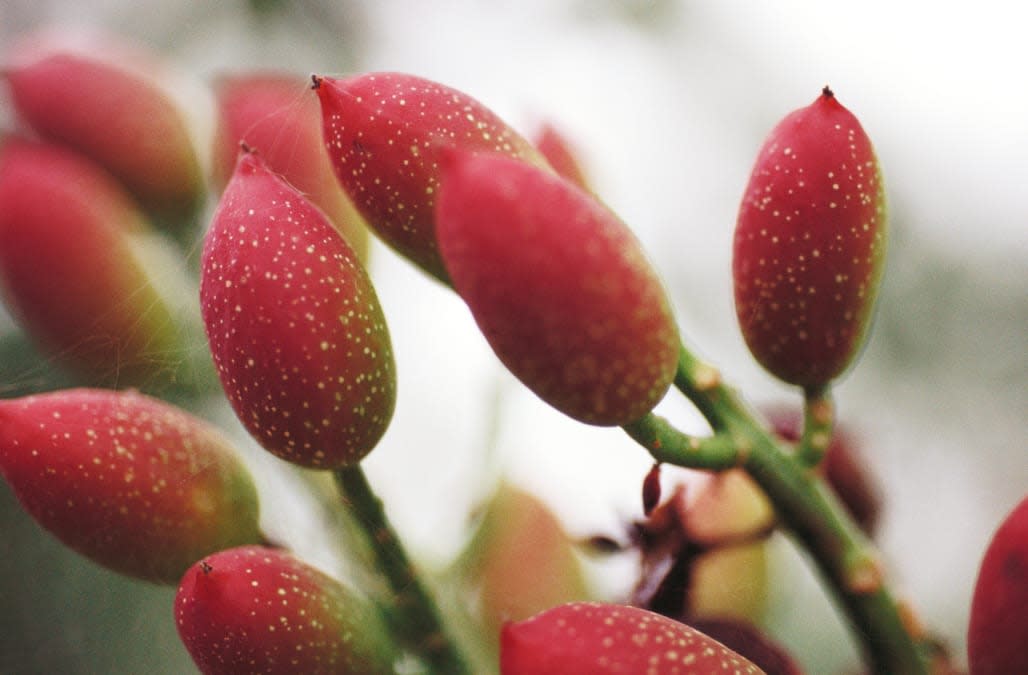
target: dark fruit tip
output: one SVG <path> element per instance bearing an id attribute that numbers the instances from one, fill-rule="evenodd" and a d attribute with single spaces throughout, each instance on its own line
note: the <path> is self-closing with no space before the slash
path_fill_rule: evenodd
<path id="1" fill-rule="evenodd" d="M 212 565 L 206 560 L 202 560 L 200 563 L 200 570 L 205 576 L 210 574 L 214 569 Z"/>
<path id="2" fill-rule="evenodd" d="M 311 81 L 311 89 L 315 90 L 319 90 L 321 88 L 324 78 L 316 73 L 312 73 L 310 77 Z"/>
<path id="3" fill-rule="evenodd" d="M 829 98 L 834 98 L 834 93 L 830 87 L 827 83 L 822 89 L 822 96 Z"/>

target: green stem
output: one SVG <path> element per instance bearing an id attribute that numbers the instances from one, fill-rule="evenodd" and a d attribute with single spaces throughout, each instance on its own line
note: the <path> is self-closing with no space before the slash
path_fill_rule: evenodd
<path id="1" fill-rule="evenodd" d="M 362 468 L 358 465 L 335 470 L 334 476 L 342 496 L 363 528 L 378 569 L 385 577 L 394 595 L 392 616 L 389 617 L 399 632 L 399 637 L 411 651 L 423 657 L 432 673 L 462 675 L 470 672 L 458 650 L 446 631 L 435 602 L 421 580 L 386 515 L 381 501 L 373 491 Z"/>
<path id="2" fill-rule="evenodd" d="M 798 444 L 796 454 L 798 461 L 809 467 L 815 467 L 820 463 L 831 441 L 834 421 L 834 408 L 829 385 L 823 387 L 804 390 L 804 410 L 802 435 Z"/>
<path id="3" fill-rule="evenodd" d="M 783 453 L 774 440 L 760 429 L 752 428 L 747 435 L 754 444 L 744 466 L 749 475 L 759 484 L 774 504 L 779 519 L 812 559 L 824 578 L 860 641 L 866 662 L 877 673 L 921 675 L 928 672 L 919 646 L 906 629 L 898 603 L 885 583 L 878 552 L 852 520 L 823 480 Z"/>
<path id="4" fill-rule="evenodd" d="M 719 380 L 713 384 L 695 380 L 699 362 L 683 347 L 676 385 L 694 402 L 718 433 L 707 441 L 694 440 L 680 433 L 686 445 L 712 448 L 705 452 L 667 452 L 666 447 L 676 434 L 666 421 L 644 418 L 625 429 L 659 461 L 695 468 L 718 470 L 741 464 L 774 504 L 780 522 L 813 560 L 837 600 L 860 643 L 866 662 L 875 672 L 896 675 L 927 675 L 927 666 L 919 645 L 906 629 L 898 603 L 885 584 L 878 554 L 823 481 L 765 430 L 736 395 Z M 815 434 L 824 427 L 823 417 L 811 411 L 807 416 L 812 418 L 805 436 Z M 720 446 L 729 434 L 736 446 L 736 464 L 728 461 L 732 454 Z M 814 402 L 827 400 L 825 390 L 810 398 Z M 831 419 L 829 403 L 828 427 Z"/>
<path id="5" fill-rule="evenodd" d="M 707 420 L 715 432 L 724 431 L 726 423 L 721 410 L 717 403 L 728 393 L 721 379 L 720 373 L 716 368 L 697 358 L 685 347 L 681 345 L 674 384 L 693 404 Z"/>
<path id="6" fill-rule="evenodd" d="M 719 471 L 738 466 L 742 463 L 743 455 L 735 439 L 727 435 L 717 435 L 706 437 L 696 437 L 685 434 L 676 429 L 665 419 L 651 413 L 640 419 L 623 427 L 626 433 L 649 451 L 656 461 L 694 468 Z"/>

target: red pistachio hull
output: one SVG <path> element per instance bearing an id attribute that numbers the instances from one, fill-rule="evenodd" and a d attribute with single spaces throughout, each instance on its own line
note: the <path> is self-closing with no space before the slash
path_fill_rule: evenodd
<path id="1" fill-rule="evenodd" d="M 1028 497 L 1026 497 L 1008 515 L 993 536 L 981 563 L 972 601 L 968 634 L 968 651 L 970 675 L 996 675 L 1028 672 Z"/>
<path id="2" fill-rule="evenodd" d="M 501 675 L 590 675 L 640 673 L 667 675 L 674 673 L 733 673 L 753 675 L 764 672 L 744 658 L 711 638 L 688 626 L 651 612 L 633 607 L 593 603 L 572 603 L 554 608 L 522 622 L 506 624 L 501 637 Z"/>
<path id="3" fill-rule="evenodd" d="M 543 400 L 576 420 L 595 425 L 621 425 L 649 413 L 665 394 L 674 376 L 678 354 L 678 334 L 663 286 L 631 232 L 616 216 L 582 190 L 554 174 L 521 161 L 495 155 L 454 154 L 444 174 L 437 211 L 439 247 L 456 291 L 463 297 L 490 345 L 507 368 Z"/>
<path id="4" fill-rule="evenodd" d="M 209 344 L 223 387 L 239 419 L 258 442 L 275 455 L 302 466 L 327 469 L 357 463 L 376 445 L 390 422 L 395 403 L 395 372 L 389 335 L 373 286 L 354 252 L 319 209 L 268 168 L 257 155 L 243 151 L 205 239 L 202 258 L 201 303 Z"/>
<path id="5" fill-rule="evenodd" d="M 182 579 L 175 601 L 175 615 L 179 636 L 203 675 L 331 675 L 343 673 L 390 674 L 393 651 L 384 636 L 384 628 L 369 606 L 341 584 L 286 552 L 257 546 L 246 546 L 212 554 L 193 566 Z"/>
<path id="6" fill-rule="evenodd" d="M 181 300 L 189 291 L 184 265 L 172 252 L 172 247 L 153 232 L 125 190 L 103 170 L 72 152 L 58 146 L 10 138 L 0 143 L 0 288 L 12 313 L 41 350 L 95 385 L 159 388 L 174 379 L 187 344 L 188 308 Z"/>
<path id="7" fill-rule="evenodd" d="M 0 470 L 26 511 L 67 546 L 117 572 L 157 583 L 176 584 L 185 570 L 202 556 L 228 547 L 259 542 L 257 495 L 249 474 L 226 439 L 210 425 L 166 403 L 133 392 L 75 389 L 0 402 Z"/>
<path id="8" fill-rule="evenodd" d="M 742 201 L 734 236 L 733 271 L 736 311 L 742 332 L 751 352 L 766 369 L 781 380 L 807 388 L 819 388 L 841 374 L 857 356 L 869 326 L 884 262 L 886 243 L 885 191 L 872 145 L 857 119 L 827 89 L 814 103 L 790 114 L 773 129 L 760 151 Z"/>
<path id="9" fill-rule="evenodd" d="M 448 278 L 438 252 L 435 234 L 435 203 L 439 184 L 441 156 L 448 149 L 502 154 L 546 165 L 536 150 L 489 109 L 464 93 L 435 82 L 402 73 L 370 73 L 346 79 L 315 77 L 315 87 L 322 104 L 325 142 L 338 179 L 370 226 L 385 242 L 434 277 L 444 281 Z"/>
<path id="10" fill-rule="evenodd" d="M 205 194 L 204 175 L 184 114 L 159 83 L 167 75 L 155 56 L 106 36 L 83 48 L 68 36 L 33 35 L 20 41 L 9 53 L 6 78 L 18 116 L 41 136 L 71 147 L 95 161 L 119 179 L 147 209 L 176 228 L 190 223 Z"/>

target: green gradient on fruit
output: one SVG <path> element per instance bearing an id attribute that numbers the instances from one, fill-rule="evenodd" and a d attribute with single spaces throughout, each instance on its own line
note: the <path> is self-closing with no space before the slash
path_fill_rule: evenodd
<path id="1" fill-rule="evenodd" d="M 183 262 L 174 252 L 174 247 L 151 229 L 123 188 L 102 170 L 81 157 L 58 146 L 9 137 L 0 149 L 0 284 L 7 307 L 42 350 L 95 385 L 159 389 L 178 379 L 189 362 L 188 345 L 199 325 L 195 304 L 188 300 L 194 293 Z"/>
<path id="2" fill-rule="evenodd" d="M 384 434 L 396 404 L 396 376 L 389 333 L 374 288 L 357 255 L 319 209 L 265 165 L 259 156 L 243 149 L 206 236 L 202 257 L 201 306 L 211 352 L 226 394 L 242 424 L 265 449 L 283 459 L 310 468 L 328 469 L 354 464 L 368 454 Z"/>
<path id="3" fill-rule="evenodd" d="M 314 77 L 315 89 L 321 100 L 324 140 L 339 181 L 373 230 L 382 240 L 435 278 L 445 282 L 449 278 L 437 251 L 435 205 L 439 188 L 442 154 L 448 150 L 504 154 L 546 167 L 546 161 L 535 148 L 484 105 L 464 93 L 435 82 L 405 73 L 367 73 L 344 79 Z"/>
<path id="4" fill-rule="evenodd" d="M 887 241 L 887 222 L 884 185 L 873 147 L 857 118 L 828 89 L 811 105 L 790 113 L 772 130 L 760 150 L 744 194 L 735 231 L 732 268 L 737 316 L 744 338 L 755 358 L 771 373 L 785 382 L 816 391 L 844 372 L 859 353 L 870 324 L 884 264 Z"/>
<path id="5" fill-rule="evenodd" d="M 264 540 L 258 528 L 258 497 L 248 472 L 227 440 L 208 424 L 164 402 L 137 393 L 87 389 L 73 389 L 0 402 L 0 470 L 27 512 L 70 548 L 112 570 L 155 583 L 176 584 L 184 571 L 200 557 L 221 549 Z"/>

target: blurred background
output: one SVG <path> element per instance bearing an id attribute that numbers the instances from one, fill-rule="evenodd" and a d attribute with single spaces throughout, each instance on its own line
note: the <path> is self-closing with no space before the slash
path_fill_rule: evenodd
<path id="1" fill-rule="evenodd" d="M 768 130 L 787 112 L 812 102 L 826 83 L 859 118 L 877 148 L 891 203 L 891 248 L 875 326 L 861 362 L 835 389 L 840 418 L 855 434 L 882 483 L 886 501 L 880 541 L 888 571 L 928 625 L 961 654 L 976 565 L 995 525 L 1028 490 L 1028 339 L 1028 89 L 1021 85 L 1028 48 L 1008 2 L 743 2 L 739 0 L 436 0 L 386 0 L 73 2 L 10 0 L 0 4 L 0 49 L 21 33 L 53 24 L 103 28 L 149 46 L 202 86 L 221 73 L 266 68 L 334 74 L 376 70 L 404 70 L 467 91 L 526 134 L 551 121 L 574 141 L 597 191 L 637 233 L 669 286 L 685 338 L 755 404 L 799 402 L 796 394 L 772 380 L 749 356 L 734 323 L 729 256 L 736 209 L 758 148 Z M 393 426 L 366 466 L 410 548 L 428 567 L 445 565 L 462 543 L 469 513 L 503 474 L 548 500 L 575 536 L 619 535 L 639 513 L 639 486 L 651 460 L 619 431 L 583 427 L 548 409 L 501 370 L 459 299 L 378 244 L 371 268 L 392 333 L 401 389 Z M 174 591 L 120 579 L 65 551 L 21 513 L 6 487 L 0 489 L 0 673 L 187 673 L 193 668 L 175 636 L 170 606 Z M 853 670 L 857 658 L 831 606 L 788 541 L 775 541 L 769 627 L 815 674 Z M 313 561 L 328 558 L 289 480 L 264 477 L 267 529 L 290 532 Z M 614 564 L 596 568 L 597 584 L 613 595 L 631 586 L 630 566 Z M 705 431 L 694 411 L 672 394 L 659 409 L 690 432 Z M 191 104 L 201 123 L 211 104 L 201 96 Z M 10 109 L 0 97 L 0 123 L 11 125 Z M 208 408 L 230 430 L 232 414 Z"/>

